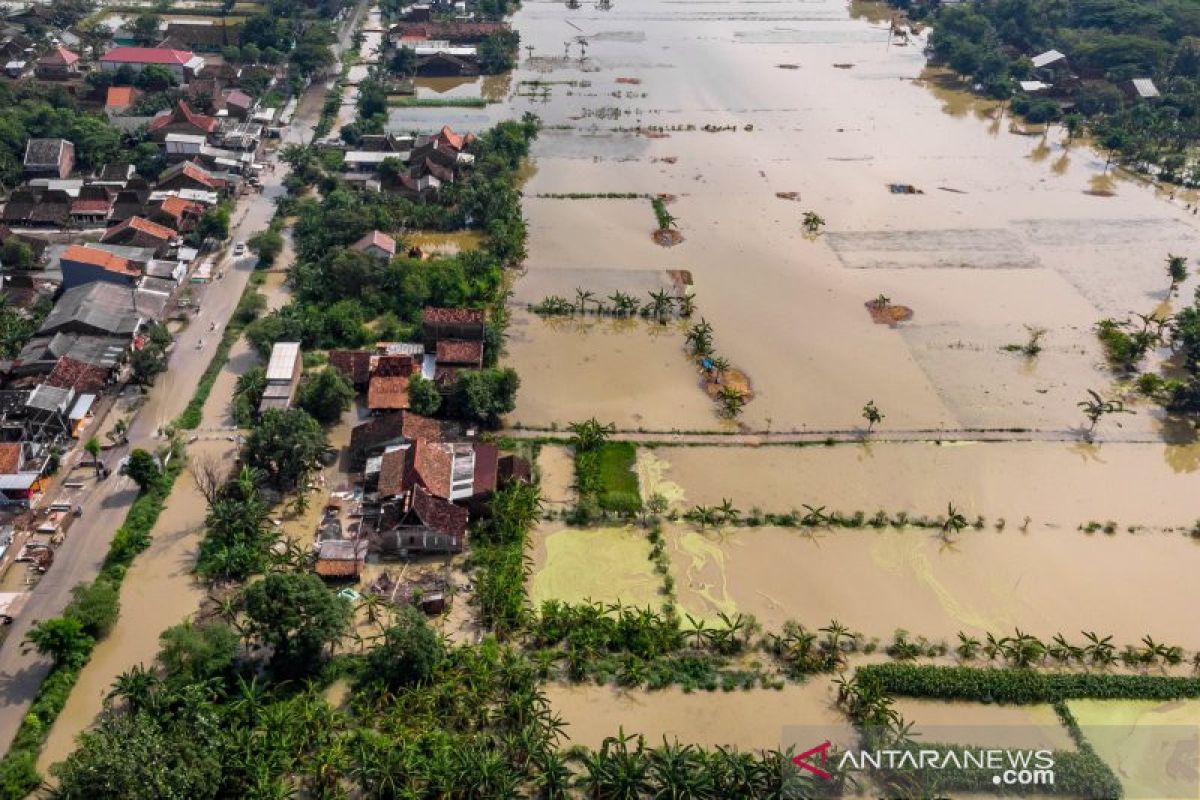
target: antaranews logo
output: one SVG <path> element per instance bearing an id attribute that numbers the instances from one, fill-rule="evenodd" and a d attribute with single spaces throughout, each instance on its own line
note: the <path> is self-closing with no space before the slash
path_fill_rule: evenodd
<path id="1" fill-rule="evenodd" d="M 991 782 L 998 786 L 1053 786 L 1055 776 L 1055 762 L 1053 751 L 1041 749 L 1037 750 L 997 748 L 942 748 L 934 749 L 906 748 L 904 749 L 846 750 L 836 757 L 835 770 L 840 773 L 872 769 L 889 771 L 902 770 L 942 771 L 947 770 L 978 770 L 992 773 Z M 830 754 L 832 743 L 827 740 L 796 755 L 791 760 L 795 766 L 825 780 L 832 780 L 832 772 L 826 767 L 835 761 Z"/>

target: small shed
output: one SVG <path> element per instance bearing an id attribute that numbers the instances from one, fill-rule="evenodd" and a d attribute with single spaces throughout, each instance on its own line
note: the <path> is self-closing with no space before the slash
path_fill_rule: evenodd
<path id="1" fill-rule="evenodd" d="M 260 412 L 272 409 L 288 409 L 294 397 L 302 370 L 301 346 L 299 342 L 279 342 L 274 345 L 266 370 L 266 386 L 260 404 Z"/>

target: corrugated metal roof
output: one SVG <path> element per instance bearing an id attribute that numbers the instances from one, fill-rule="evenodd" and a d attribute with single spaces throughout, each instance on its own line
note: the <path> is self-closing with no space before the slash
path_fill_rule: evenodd
<path id="1" fill-rule="evenodd" d="M 1151 78 L 1136 78 L 1132 80 L 1133 86 L 1138 95 L 1143 98 L 1159 97 L 1159 91 Z"/>
<path id="2" fill-rule="evenodd" d="M 1065 55 L 1059 51 L 1052 49 L 1037 55 L 1031 59 L 1033 66 L 1037 68 L 1043 67 L 1065 58 Z"/>
<path id="3" fill-rule="evenodd" d="M 266 372 L 267 381 L 291 381 L 294 375 L 296 362 L 300 354 L 300 342 L 278 342 L 273 347 Z"/>

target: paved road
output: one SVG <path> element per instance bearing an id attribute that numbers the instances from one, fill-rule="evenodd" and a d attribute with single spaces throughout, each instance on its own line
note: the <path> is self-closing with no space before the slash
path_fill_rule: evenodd
<path id="1" fill-rule="evenodd" d="M 98 484 L 83 502 L 83 516 L 74 523 L 65 542 L 56 551 L 54 565 L 38 583 L 0 648 L 0 752 L 6 752 L 52 663 L 32 652 L 22 653 L 22 641 L 34 622 L 60 614 L 69 600 L 72 586 L 95 579 L 114 533 L 123 522 L 137 493 L 133 481 L 116 473 Z M 179 336 L 168 364 L 130 425 L 128 446 L 109 450 L 103 458 L 112 468 L 131 448 L 153 449 L 165 443 L 157 431 L 181 413 L 193 396 L 200 377 L 211 360 L 221 330 L 229 320 L 254 268 L 255 257 L 248 256 L 220 264 L 224 277 L 213 281 L 204 291 L 198 315 Z M 263 190 L 239 201 L 231 226 L 232 241 L 243 241 L 267 226 L 275 212 L 275 200 L 286 192 L 281 186 L 287 167 L 280 162 L 276 171 L 262 175 Z M 283 138 L 283 143 L 303 143 L 311 140 L 329 85 L 316 84 L 306 92 Z M 360 0 L 344 24 L 334 51 L 339 55 L 350 46 L 354 31 L 366 10 L 367 0 Z"/>

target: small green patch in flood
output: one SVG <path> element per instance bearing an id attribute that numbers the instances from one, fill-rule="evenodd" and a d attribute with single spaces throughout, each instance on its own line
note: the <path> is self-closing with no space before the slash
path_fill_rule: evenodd
<path id="1" fill-rule="evenodd" d="M 556 599 L 573 604 L 589 601 L 616 602 L 642 607 L 655 606 L 662 600 L 659 594 L 660 580 L 653 571 L 647 539 L 637 530 L 631 527 L 624 528 L 566 529 L 543 534 L 535 533 L 535 539 L 541 538 L 539 557 L 529 584 L 529 597 L 535 608 L 548 600 Z"/>

